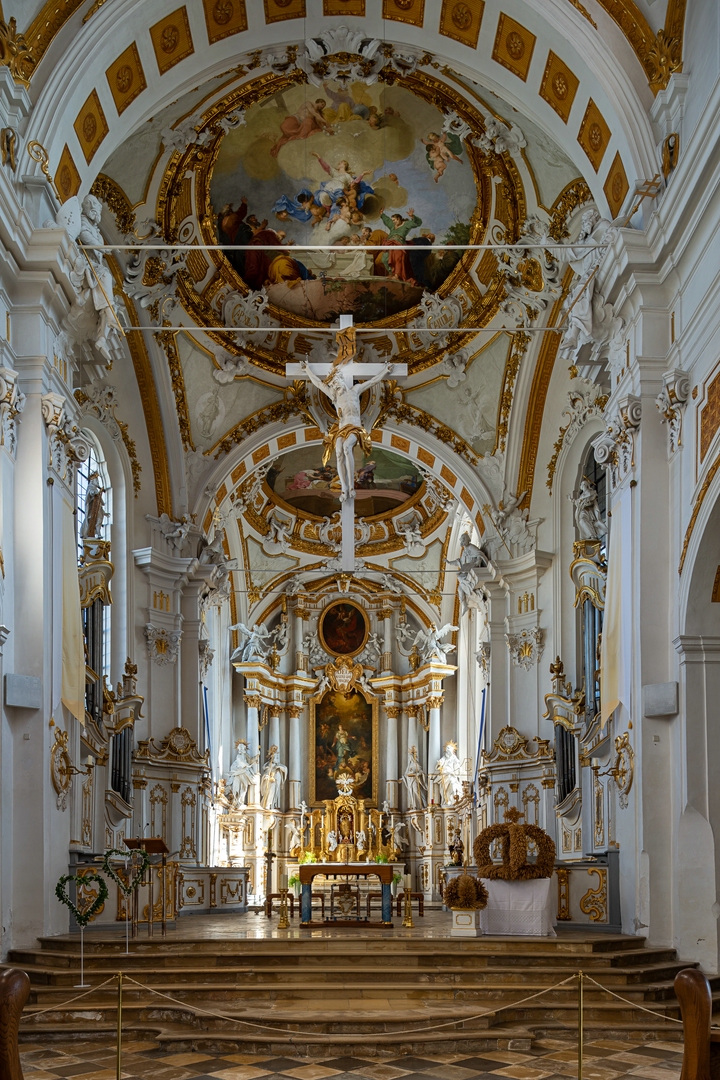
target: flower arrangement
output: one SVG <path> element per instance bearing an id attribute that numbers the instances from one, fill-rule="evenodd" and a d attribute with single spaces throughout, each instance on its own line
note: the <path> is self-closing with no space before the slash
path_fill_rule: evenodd
<path id="1" fill-rule="evenodd" d="M 375 856 L 374 862 L 380 864 L 387 864 L 389 861 L 388 856 L 382 853 L 380 853 Z"/>
<path id="2" fill-rule="evenodd" d="M 398 872 L 394 872 L 392 880 L 392 884 L 397 885 L 401 883 L 402 879 L 402 875 Z"/>
<path id="3" fill-rule="evenodd" d="M 310 851 L 304 851 L 299 860 L 299 864 L 308 864 L 317 862 L 317 858 L 315 854 Z"/>
<path id="4" fill-rule="evenodd" d="M 444 899 L 446 906 L 455 909 L 482 909 L 486 907 L 488 902 L 488 893 L 481 881 L 465 873 L 450 880 L 446 887 Z"/>

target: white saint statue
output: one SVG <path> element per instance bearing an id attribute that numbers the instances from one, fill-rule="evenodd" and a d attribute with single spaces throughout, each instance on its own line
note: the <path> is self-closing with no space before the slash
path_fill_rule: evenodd
<path id="1" fill-rule="evenodd" d="M 457 748 L 455 742 L 450 742 L 445 745 L 444 754 L 438 761 L 436 766 L 441 792 L 442 806 L 446 807 L 454 805 L 456 798 L 459 798 L 462 792 L 462 783 L 461 776 L 462 766 L 456 752 Z"/>
<path id="2" fill-rule="evenodd" d="M 366 851 L 367 838 L 365 830 L 358 830 L 356 837 L 356 845 L 358 854 L 362 853 Z"/>
<path id="3" fill-rule="evenodd" d="M 342 331 L 337 335 L 341 348 L 337 362 L 325 380 L 321 379 L 311 371 L 306 360 L 302 365 L 310 381 L 331 400 L 339 418 L 331 427 L 324 438 L 323 465 L 327 464 L 334 449 L 336 456 L 337 470 L 341 487 L 340 502 L 354 498 L 355 474 L 354 447 L 359 443 L 367 455 L 371 455 L 372 447 L 369 433 L 363 427 L 360 403 L 361 395 L 385 378 L 393 369 L 393 364 L 385 364 L 381 372 L 359 384 L 348 386 L 346 376 L 342 369 L 343 363 L 351 359 L 354 354 L 354 330 L 352 334 L 352 350 L 343 356 L 343 335 L 348 336 L 348 331 Z"/>
<path id="4" fill-rule="evenodd" d="M 575 276 L 563 309 L 567 314 L 567 326 L 557 356 L 567 363 L 576 363 L 582 346 L 589 343 L 598 344 L 610 341 L 623 330 L 622 320 L 615 316 L 611 305 L 606 303 L 597 286 L 597 271 L 616 233 L 615 223 L 602 218 L 596 209 L 589 209 L 582 214 L 581 229 L 575 242 L 558 248 L 551 249 L 553 255 L 574 270 Z"/>
<path id="5" fill-rule="evenodd" d="M 337 849 L 338 845 L 338 841 L 337 834 L 335 830 L 331 830 L 328 834 L 328 851 L 333 854 Z"/>
<path id="6" fill-rule="evenodd" d="M 580 540 L 596 540 L 601 539 L 607 534 L 607 527 L 601 516 L 598 504 L 598 496 L 596 487 L 584 476 L 581 481 L 579 495 L 573 500 L 575 511 L 575 520 Z"/>
<path id="7" fill-rule="evenodd" d="M 78 241 L 83 245 L 88 264 L 85 276 L 85 286 L 89 291 L 92 302 L 98 317 L 98 324 L 94 344 L 107 362 L 111 363 L 117 356 L 120 339 L 120 334 L 113 293 L 114 283 L 113 277 L 102 252 L 88 249 L 106 243 L 99 228 L 102 211 L 101 203 L 95 196 L 88 194 L 82 202 L 81 223 Z"/>
<path id="8" fill-rule="evenodd" d="M 229 773 L 232 790 L 236 805 L 241 806 L 245 805 L 248 790 L 257 778 L 258 774 L 255 765 L 258 757 L 248 758 L 248 743 L 244 740 L 240 740 L 236 745 L 236 756 L 230 767 Z"/>
<path id="9" fill-rule="evenodd" d="M 426 786 L 424 774 L 419 762 L 417 749 L 414 745 L 408 748 L 408 760 L 405 772 L 401 778 L 407 792 L 407 809 L 411 811 L 422 809 L 423 788 Z"/>
<path id="10" fill-rule="evenodd" d="M 280 809 L 280 799 L 282 786 L 287 778 L 288 768 L 279 762 L 279 751 L 277 746 L 273 744 L 270 748 L 262 774 L 260 784 L 261 803 L 264 809 L 269 810 Z"/>

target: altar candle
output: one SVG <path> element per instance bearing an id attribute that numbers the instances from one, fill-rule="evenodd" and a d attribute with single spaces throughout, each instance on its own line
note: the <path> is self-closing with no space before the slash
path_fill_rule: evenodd
<path id="1" fill-rule="evenodd" d="M 406 891 L 411 891 L 411 874 L 404 874 L 404 887 Z"/>
<path id="2" fill-rule="evenodd" d="M 281 874 L 280 887 L 283 888 L 288 888 L 288 875 L 286 871 Z"/>

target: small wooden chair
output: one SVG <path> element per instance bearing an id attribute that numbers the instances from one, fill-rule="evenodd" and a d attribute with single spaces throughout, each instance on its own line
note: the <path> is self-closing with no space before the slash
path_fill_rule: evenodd
<path id="1" fill-rule="evenodd" d="M 418 900 L 418 913 L 419 917 L 424 917 L 424 894 L 421 892 L 410 892 L 411 904 L 413 900 Z M 403 913 L 404 897 L 404 892 L 398 892 L 396 899 L 396 904 L 397 916 L 399 916 Z"/>
<path id="2" fill-rule="evenodd" d="M 371 905 L 374 900 L 378 900 L 382 904 L 382 891 L 369 891 L 366 896 L 366 916 L 369 920 L 371 916 Z"/>
<path id="3" fill-rule="evenodd" d="M 267 894 L 265 902 L 265 914 L 267 918 L 271 917 L 273 909 L 273 900 L 275 899 L 280 900 L 282 894 L 278 893 Z M 292 892 L 288 892 L 288 899 L 290 907 L 290 918 L 294 917 L 295 897 Z"/>
<path id="4" fill-rule="evenodd" d="M 23 1076 L 18 1047 L 18 1028 L 23 1009 L 30 992 L 30 979 L 24 971 L 16 968 L 8 968 L 0 972 L 0 1076 L 5 1080 L 23 1080 Z"/>

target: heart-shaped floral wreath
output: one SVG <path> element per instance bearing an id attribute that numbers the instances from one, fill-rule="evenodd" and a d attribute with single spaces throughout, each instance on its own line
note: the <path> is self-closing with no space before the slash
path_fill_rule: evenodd
<path id="1" fill-rule="evenodd" d="M 100 911 L 108 897 L 108 887 L 103 877 L 96 873 L 89 872 L 85 874 L 71 875 L 65 875 L 60 878 L 56 886 L 55 892 L 59 901 L 67 906 L 73 915 L 77 924 L 81 927 L 85 927 L 95 914 Z M 67 894 L 65 887 L 68 882 L 75 882 L 78 888 L 94 883 L 98 883 L 98 895 L 81 911 Z"/>
<path id="2" fill-rule="evenodd" d="M 109 849 L 105 852 L 102 865 L 103 870 L 111 880 L 113 880 L 126 896 L 130 895 L 138 886 L 142 880 L 146 870 L 150 863 L 149 855 L 145 849 L 139 848 L 135 852 L 141 859 L 140 866 L 134 877 L 130 878 L 129 872 L 125 881 L 113 867 L 110 861 L 111 856 L 118 856 L 127 860 L 131 853 L 127 850 L 115 849 Z"/>

